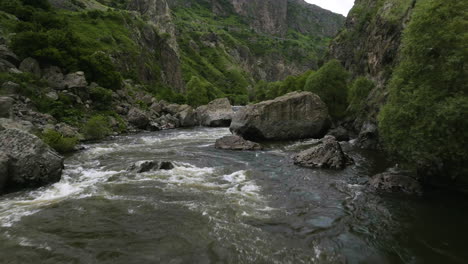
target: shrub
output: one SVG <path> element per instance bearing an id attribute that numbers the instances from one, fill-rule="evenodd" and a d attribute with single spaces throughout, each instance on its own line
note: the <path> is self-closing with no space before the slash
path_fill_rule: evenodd
<path id="1" fill-rule="evenodd" d="M 95 140 L 104 138 L 110 134 L 111 130 L 109 126 L 108 120 L 107 118 L 103 116 L 98 115 L 92 117 L 87 121 L 83 127 L 83 133 L 86 139 L 91 140 Z"/>
<path id="2" fill-rule="evenodd" d="M 109 109 L 112 105 L 112 91 L 108 89 L 106 89 L 98 86 L 90 89 L 89 93 L 90 97 L 93 102 L 93 107 L 98 110 L 105 110 Z"/>
<path id="3" fill-rule="evenodd" d="M 211 84 L 204 80 L 202 81 L 199 77 L 195 76 L 193 76 L 187 85 L 187 103 L 194 107 L 196 107 L 207 104 L 211 101 L 210 100 L 208 96 L 208 88 L 209 90 Z"/>
<path id="4" fill-rule="evenodd" d="M 47 144 L 58 152 L 63 154 L 68 153 L 73 151 L 75 147 L 79 140 L 75 137 L 65 137 L 61 134 L 58 132 L 54 130 L 46 130 L 41 136 L 42 140 Z"/>
<path id="5" fill-rule="evenodd" d="M 350 85 L 348 93 L 348 99 L 349 105 L 348 110 L 353 114 L 359 114 L 363 112 L 366 105 L 366 101 L 368 96 L 370 92 L 375 86 L 373 82 L 365 77 L 359 77 Z"/>
<path id="6" fill-rule="evenodd" d="M 389 152 L 402 160 L 412 164 L 422 164 L 436 168 L 442 168 L 443 172 L 452 178 L 462 174 L 467 181 L 468 139 L 468 95 L 468 83 L 466 71 L 466 64 L 468 57 L 466 50 L 468 21 L 468 2 L 453 0 L 428 0 L 418 2 L 411 21 L 403 35 L 401 57 L 400 64 L 396 67 L 389 85 L 389 99 L 379 116 L 379 129 L 384 145 Z"/>
<path id="7" fill-rule="evenodd" d="M 328 62 L 316 72 L 310 75 L 307 80 L 305 86 L 305 90 L 315 93 L 320 96 L 323 101 L 327 104 L 330 114 L 333 118 L 338 119 L 344 116 L 347 105 L 347 81 L 349 74 L 342 66 L 340 62 L 336 60 L 332 60 Z"/>
<path id="8" fill-rule="evenodd" d="M 51 7 L 50 2 L 49 4 L 48 0 L 21 0 L 21 2 L 25 5 L 27 5 L 32 6 L 37 8 L 41 8 L 45 10 L 49 10 Z"/>
<path id="9" fill-rule="evenodd" d="M 106 88 L 114 90 L 118 90 L 121 86 L 122 76 L 117 72 L 115 67 L 109 56 L 103 52 L 95 52 L 94 54 L 86 56 L 81 56 L 81 61 L 82 67 L 85 71 L 87 79 L 95 81 L 100 85 Z"/>

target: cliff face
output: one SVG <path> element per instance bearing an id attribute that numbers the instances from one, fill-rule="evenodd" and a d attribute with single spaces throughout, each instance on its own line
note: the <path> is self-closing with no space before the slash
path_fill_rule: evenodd
<path id="1" fill-rule="evenodd" d="M 374 81 L 376 86 L 369 96 L 367 104 L 367 116 L 358 120 L 355 125 L 358 130 L 364 121 L 368 121 L 375 122 L 377 114 L 384 103 L 386 99 L 387 93 L 385 87 L 391 76 L 392 71 L 398 60 L 398 52 L 401 45 L 402 33 L 410 19 L 416 0 L 356 0 L 354 7 L 350 12 L 346 20 L 345 27 L 333 41 L 330 45 L 327 57 L 330 59 L 334 58 L 340 60 L 346 69 L 350 71 L 354 77 L 359 76 L 364 76 Z"/>

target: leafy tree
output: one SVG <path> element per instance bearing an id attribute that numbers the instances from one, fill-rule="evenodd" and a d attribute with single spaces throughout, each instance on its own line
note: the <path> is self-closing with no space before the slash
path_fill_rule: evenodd
<path id="1" fill-rule="evenodd" d="M 359 77 L 349 86 L 348 97 L 349 106 L 348 110 L 353 114 L 359 114 L 363 112 L 366 105 L 366 100 L 370 92 L 375 86 L 373 82 L 365 77 Z"/>
<path id="2" fill-rule="evenodd" d="M 405 161 L 414 164 L 422 164 L 432 167 L 442 167 L 445 173 L 451 176 L 463 175 L 467 181 L 468 139 L 468 95 L 467 63 L 468 59 L 468 35 L 465 31 L 468 27 L 468 2 L 455 0 L 424 0 L 418 2 L 411 21 L 406 30 L 403 37 L 403 47 L 401 53 L 401 61 L 395 70 L 389 85 L 389 99 L 379 116 L 379 126 L 383 141 L 388 151 Z"/>
<path id="3" fill-rule="evenodd" d="M 310 75 L 307 80 L 304 89 L 313 92 L 320 96 L 323 101 L 327 104 L 330 114 L 334 118 L 341 118 L 344 116 L 347 105 L 347 81 L 349 74 L 342 66 L 340 62 L 336 60 L 332 60 L 328 62 L 316 72 Z"/>
<path id="4" fill-rule="evenodd" d="M 192 76 L 191 80 L 188 82 L 187 87 L 187 103 L 195 107 L 202 105 L 209 104 L 210 100 L 208 97 L 208 89 L 211 85 L 207 81 L 203 80 L 196 76 Z"/>
<path id="5" fill-rule="evenodd" d="M 49 0 L 21 0 L 21 2 L 25 5 L 27 5 L 32 6 L 37 8 L 41 8 L 45 10 L 49 10 L 51 7 L 49 2 L 47 1 Z"/>
<path id="6" fill-rule="evenodd" d="M 119 72 L 117 72 L 115 67 L 109 56 L 103 52 L 95 52 L 94 54 L 86 56 L 81 56 L 81 61 L 82 67 L 85 71 L 87 79 L 95 81 L 102 86 L 114 90 L 118 90 L 121 86 L 122 77 Z"/>

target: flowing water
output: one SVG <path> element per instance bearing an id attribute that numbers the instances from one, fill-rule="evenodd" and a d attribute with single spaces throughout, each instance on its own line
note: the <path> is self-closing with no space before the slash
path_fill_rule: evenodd
<path id="1" fill-rule="evenodd" d="M 269 145 L 267 150 L 256 152 L 233 152 L 214 149 L 214 140 L 229 133 L 227 129 L 198 128 L 121 136 L 101 143 L 85 145 L 86 149 L 67 158 L 63 178 L 59 183 L 36 190 L 15 193 L 0 197 L 0 263 L 285 263 L 468 263 L 468 253 L 464 244 L 468 231 L 468 204 L 464 198 L 435 193 L 421 198 L 370 193 L 364 187 L 365 179 L 387 166 L 376 153 L 350 152 L 357 163 L 343 171 L 314 170 L 293 166 L 290 155 L 313 144 L 313 140 Z M 176 167 L 171 171 L 161 171 L 138 174 L 127 172 L 127 168 L 136 161 L 155 159 L 173 161 Z"/>

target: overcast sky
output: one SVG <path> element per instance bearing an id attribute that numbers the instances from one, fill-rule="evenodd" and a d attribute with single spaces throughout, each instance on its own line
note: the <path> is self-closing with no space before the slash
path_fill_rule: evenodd
<path id="1" fill-rule="evenodd" d="M 317 5 L 325 9 L 327 9 L 333 11 L 333 12 L 342 14 L 346 17 L 349 11 L 352 7 L 354 3 L 354 0 L 304 0 L 306 1 L 313 4 Z"/>

